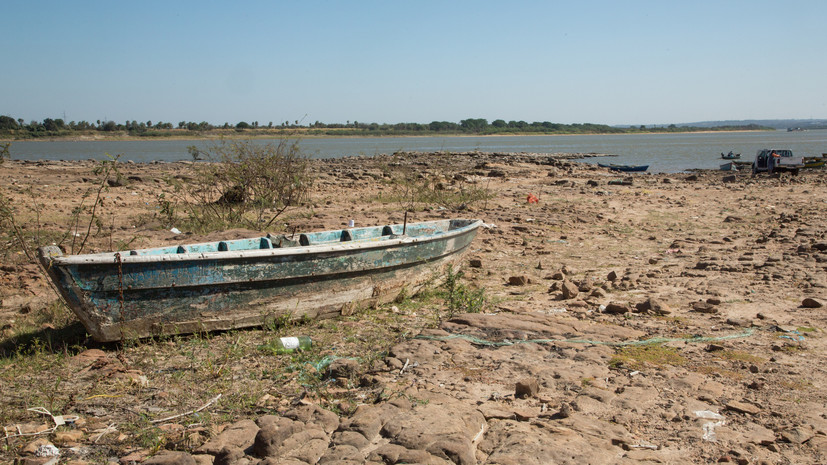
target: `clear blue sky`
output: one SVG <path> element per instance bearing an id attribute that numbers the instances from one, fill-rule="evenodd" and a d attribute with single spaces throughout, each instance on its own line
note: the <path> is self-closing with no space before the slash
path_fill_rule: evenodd
<path id="1" fill-rule="evenodd" d="M 216 124 L 258 121 L 262 124 L 299 120 L 308 123 L 459 121 L 466 118 L 612 124 L 663 124 L 715 120 L 795 118 L 827 118 L 827 1 L 797 1 L 535 1 L 244 1 L 6 1 L 1 4 L 4 44 L 0 52 L 0 113 L 27 121 L 66 117 L 66 121 L 205 121 Z"/>

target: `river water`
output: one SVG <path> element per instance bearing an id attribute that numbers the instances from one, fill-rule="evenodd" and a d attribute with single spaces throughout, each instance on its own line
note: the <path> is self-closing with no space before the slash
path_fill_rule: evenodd
<path id="1" fill-rule="evenodd" d="M 299 142 L 300 151 L 313 158 L 332 158 L 346 156 L 389 154 L 399 150 L 416 151 L 448 151 L 461 152 L 477 150 L 489 152 L 570 153 L 602 153 L 616 155 L 610 159 L 583 159 L 587 163 L 607 162 L 621 164 L 650 165 L 649 171 L 668 173 L 680 172 L 692 169 L 717 169 L 722 162 L 719 153 L 733 151 L 741 154 L 741 159 L 751 161 L 758 149 L 765 148 L 778 148 L 791 149 L 796 156 L 819 156 L 827 151 L 827 130 L 793 132 L 782 131 L 666 134 L 530 136 L 434 137 L 388 137 L 314 138 L 304 139 Z M 106 159 L 106 155 L 120 155 L 120 160 L 139 162 L 192 160 L 186 148 L 191 145 L 209 149 L 211 141 L 152 140 L 131 141 L 17 141 L 12 143 L 10 150 L 13 159 L 32 160 L 63 160 Z M 268 143 L 266 139 L 254 143 Z"/>

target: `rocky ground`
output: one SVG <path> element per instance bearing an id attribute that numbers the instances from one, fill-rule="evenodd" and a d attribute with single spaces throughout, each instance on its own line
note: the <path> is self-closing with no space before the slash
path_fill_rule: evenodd
<path id="1" fill-rule="evenodd" d="M 669 463 L 814 464 L 827 462 L 827 387 L 825 345 L 827 286 L 827 172 L 815 170 L 791 177 L 717 172 L 620 175 L 555 154 L 411 154 L 314 162 L 315 182 L 310 203 L 285 218 L 286 227 L 318 229 L 401 222 L 400 203 L 391 201 L 393 170 L 410 169 L 440 180 L 442 190 L 483 189 L 490 197 L 465 204 L 419 208 L 412 221 L 446 217 L 478 217 L 486 222 L 467 256 L 462 285 L 484 293 L 486 305 L 472 307 L 473 313 L 447 313 L 442 300 L 420 296 L 335 321 L 106 345 L 86 339 L 76 320 L 61 307 L 38 271 L 9 233 L 0 270 L 0 368 L 0 420 L 6 436 L 0 461 L 25 463 L 362 464 L 566 464 Z M 58 238 L 83 194 L 95 185 L 92 162 L 11 162 L 0 165 L 0 187 L 14 209 L 17 229 L 29 237 Z M 197 239 L 159 227 L 157 194 L 170 191 L 162 177 L 187 172 L 190 163 L 142 165 L 123 163 L 124 182 L 106 189 L 93 248 L 141 247 Z M 286 333 L 310 333 L 318 343 L 310 354 L 279 356 L 256 348 Z"/>

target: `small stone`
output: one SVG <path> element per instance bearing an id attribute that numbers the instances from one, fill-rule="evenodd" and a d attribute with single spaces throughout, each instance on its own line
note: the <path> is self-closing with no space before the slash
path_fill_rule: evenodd
<path id="1" fill-rule="evenodd" d="M 725 323 L 731 326 L 742 327 L 748 327 L 752 326 L 752 324 L 750 320 L 739 318 L 728 318 Z"/>
<path id="2" fill-rule="evenodd" d="M 328 367 L 328 373 L 331 378 L 343 378 L 352 379 L 359 373 L 359 363 L 355 360 L 342 358 L 332 361 Z"/>
<path id="3" fill-rule="evenodd" d="M 805 308 L 819 308 L 823 307 L 823 303 L 816 299 L 812 298 L 805 298 L 802 302 L 801 306 Z"/>
<path id="4" fill-rule="evenodd" d="M 573 411 L 573 410 L 572 406 L 568 403 L 563 403 L 560 408 L 558 412 L 555 416 L 558 418 L 562 418 L 562 419 L 570 417 Z"/>
<path id="5" fill-rule="evenodd" d="M 664 302 L 659 299 L 655 298 L 650 298 L 645 301 L 641 303 L 636 304 L 635 307 L 638 312 L 643 313 L 650 312 L 656 315 L 662 316 L 672 313 L 671 308 Z"/>
<path id="6" fill-rule="evenodd" d="M 603 313 L 610 314 L 624 314 L 630 312 L 630 307 L 627 303 L 615 302 L 610 302 L 603 311 Z"/>
<path id="7" fill-rule="evenodd" d="M 385 362 L 387 366 L 390 370 L 398 370 L 402 369 L 404 365 L 402 361 L 396 358 L 392 357 L 385 358 Z"/>
<path id="8" fill-rule="evenodd" d="M 216 437 L 211 439 L 196 450 L 197 453 L 203 453 L 217 455 L 223 448 L 228 446 L 245 449 L 253 445 L 257 432 L 258 434 L 259 428 L 253 420 L 241 420 L 227 427 Z"/>
<path id="9" fill-rule="evenodd" d="M 185 452 L 166 452 L 152 457 L 143 462 L 144 465 L 196 465 L 195 459 L 189 454 Z"/>
<path id="10" fill-rule="evenodd" d="M 563 299 L 571 299 L 575 297 L 579 294 L 579 290 L 577 285 L 570 281 L 566 279 L 562 281 L 561 287 L 562 295 Z"/>
<path id="11" fill-rule="evenodd" d="M 523 275 L 521 276 L 513 276 L 508 279 L 508 284 L 514 286 L 522 286 L 527 285 L 530 281 L 528 277 Z"/>
<path id="12" fill-rule="evenodd" d="M 817 451 L 823 455 L 827 452 L 827 436 L 821 435 L 820 434 L 815 436 L 808 441 L 807 440 L 807 445 Z"/>
<path id="13" fill-rule="evenodd" d="M 797 427 L 786 429 L 780 432 L 781 438 L 785 441 L 794 444 L 802 444 L 810 439 L 814 436 L 813 430 L 809 428 Z"/>
<path id="14" fill-rule="evenodd" d="M 726 404 L 726 408 L 733 411 L 746 414 L 753 415 L 760 413 L 760 409 L 754 405 L 743 402 L 735 401 L 731 401 Z"/>
<path id="15" fill-rule="evenodd" d="M 21 455 L 34 455 L 38 448 L 45 445 L 52 445 L 48 439 L 42 437 L 34 440 L 25 445 L 20 452 Z"/>
<path id="16" fill-rule="evenodd" d="M 469 266 L 473 268 L 482 268 L 482 260 L 480 259 L 471 259 L 469 263 Z"/>
<path id="17" fill-rule="evenodd" d="M 589 295 L 596 298 L 602 298 L 607 296 L 606 292 L 601 288 L 594 288 Z"/>
<path id="18" fill-rule="evenodd" d="M 260 397 L 256 403 L 256 406 L 264 408 L 275 404 L 278 399 L 270 394 L 267 393 Z"/>
<path id="19" fill-rule="evenodd" d="M 72 430 L 68 431 L 59 431 L 54 434 L 53 438 L 55 442 L 61 444 L 72 443 L 76 443 L 82 439 L 84 435 L 83 431 L 79 430 Z"/>
<path id="20" fill-rule="evenodd" d="M 608 273 L 607 278 L 608 281 L 613 282 L 617 281 L 618 277 L 618 274 L 614 271 L 612 271 Z"/>
<path id="21" fill-rule="evenodd" d="M 239 460 L 245 456 L 244 452 L 241 448 L 233 446 L 228 445 L 219 450 L 215 456 L 214 465 L 232 465 Z"/>
<path id="22" fill-rule="evenodd" d="M 109 178 L 106 180 L 107 184 L 111 187 L 120 187 L 124 185 L 123 180 L 124 179 L 120 177 L 117 177 L 113 178 Z"/>
<path id="23" fill-rule="evenodd" d="M 709 314 L 713 314 L 718 313 L 718 309 L 714 305 L 707 302 L 697 302 L 693 304 L 693 311 L 701 313 Z"/>
<path id="24" fill-rule="evenodd" d="M 539 391 L 539 385 L 537 379 L 523 379 L 525 380 L 518 381 L 515 386 L 515 397 L 519 398 L 523 398 L 536 397 Z"/>
<path id="25" fill-rule="evenodd" d="M 119 462 L 125 465 L 133 463 L 142 463 L 151 453 L 151 451 L 147 449 L 141 449 L 130 453 L 122 457 L 120 457 Z"/>

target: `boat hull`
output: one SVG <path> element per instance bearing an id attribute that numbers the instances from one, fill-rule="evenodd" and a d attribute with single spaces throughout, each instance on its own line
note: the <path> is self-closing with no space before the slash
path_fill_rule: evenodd
<path id="1" fill-rule="evenodd" d="M 824 158 L 817 158 L 814 157 L 810 158 L 804 158 L 804 167 L 810 169 L 815 168 L 819 168 L 824 167 L 827 162 Z"/>
<path id="2" fill-rule="evenodd" d="M 182 253 L 167 253 L 170 248 L 83 256 L 62 256 L 56 247 L 40 248 L 41 260 L 69 305 L 94 339 L 103 342 L 163 335 L 230 329 L 263 325 L 269 322 L 308 318 L 325 318 L 349 312 L 358 304 L 372 305 L 392 300 L 404 289 L 413 292 L 449 265 L 456 265 L 471 243 L 481 222 L 476 220 L 445 220 L 408 225 L 407 234 L 402 235 L 402 225 L 344 230 L 302 236 L 302 244 L 260 249 L 233 250 L 233 240 L 227 250 L 191 252 L 200 249 L 212 250 L 210 244 L 185 245 Z"/>
<path id="3" fill-rule="evenodd" d="M 649 165 L 624 165 L 606 164 L 602 164 L 598 163 L 599 167 L 607 168 L 613 171 L 626 172 L 644 172 L 648 170 Z"/>

